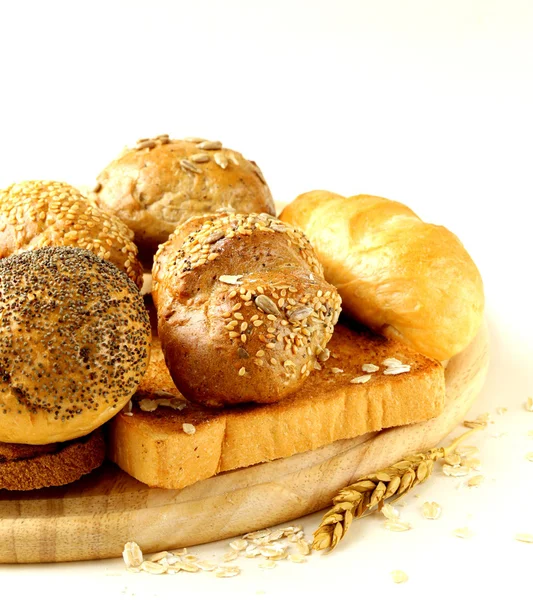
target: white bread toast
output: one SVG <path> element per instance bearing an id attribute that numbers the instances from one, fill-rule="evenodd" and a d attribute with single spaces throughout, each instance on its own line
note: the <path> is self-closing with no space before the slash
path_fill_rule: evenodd
<path id="1" fill-rule="evenodd" d="M 133 400 L 133 407 L 118 414 L 108 425 L 108 451 L 110 459 L 130 475 L 152 487 L 179 489 L 223 472 L 312 450 L 336 441 L 383 429 L 427 420 L 437 416 L 445 405 L 444 366 L 395 341 L 388 340 L 350 323 L 338 324 L 329 346 L 331 356 L 320 371 L 313 371 L 301 389 L 292 396 L 275 404 L 261 405 L 246 405 L 221 409 L 208 408 L 186 402 L 176 388 L 168 372 L 158 339 L 154 338 L 149 368 Z M 409 373 L 384 375 L 383 360 L 393 357 L 412 367 Z M 161 405 L 150 413 L 139 409 L 139 400 L 158 398 L 169 404 L 170 397 L 182 410 Z M 373 364 L 381 367 L 364 383 L 350 383 L 354 378 L 364 375 L 362 364 Z M 194 433 L 184 432 L 184 424 L 194 425 Z"/>

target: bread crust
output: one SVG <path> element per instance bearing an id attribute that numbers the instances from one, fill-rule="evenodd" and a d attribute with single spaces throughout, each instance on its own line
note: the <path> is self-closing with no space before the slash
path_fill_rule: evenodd
<path id="1" fill-rule="evenodd" d="M 103 259 L 107 260 L 125 272 L 140 289 L 143 283 L 143 268 L 137 256 L 139 251 L 133 242 L 133 232 L 122 222 L 113 215 L 102 210 L 93 204 L 75 188 L 65 183 L 52 181 L 23 181 L 0 191 L 0 259 L 25 251 L 52 246 L 70 246 L 90 250 Z"/>
<path id="2" fill-rule="evenodd" d="M 97 192 L 93 196 L 98 205 L 112 212 L 128 225 L 135 233 L 135 241 L 143 254 L 145 263 L 149 262 L 157 250 L 158 245 L 166 241 L 176 227 L 192 216 L 224 210 L 232 210 L 243 213 L 263 212 L 275 215 L 274 203 L 269 189 L 260 170 L 254 162 L 246 160 L 240 153 L 198 138 L 194 141 L 180 140 L 170 140 L 167 135 L 149 140 L 141 140 L 136 148 L 128 149 L 106 167 L 98 176 Z"/>
<path id="3" fill-rule="evenodd" d="M 154 263 L 152 293 L 158 314 L 158 330 L 169 370 L 178 388 L 189 399 L 211 406 L 223 406 L 245 402 L 272 403 L 297 391 L 325 351 L 340 311 L 340 299 L 334 287 L 325 282 L 321 268 L 309 243 L 300 232 L 268 215 L 241 214 L 195 216 L 180 227 L 160 249 Z"/>
<path id="4" fill-rule="evenodd" d="M 101 427 L 87 436 L 68 443 L 39 446 L 27 446 L 6 444 L 0 443 L 0 488 L 15 491 L 25 491 L 54 486 L 61 486 L 75 481 L 84 475 L 99 467 L 105 459 L 105 442 Z"/>
<path id="5" fill-rule="evenodd" d="M 380 333 L 409 345 L 423 354 L 439 360 L 446 360 L 456 355 L 468 345 L 481 326 L 484 309 L 483 283 L 477 267 L 457 237 L 446 228 L 423 222 L 413 211 L 401 203 L 374 196 L 362 195 L 347 198 L 325 191 L 315 191 L 300 195 L 282 211 L 280 219 L 301 228 L 310 239 L 323 266 L 326 279 L 337 287 L 343 299 L 343 309 L 356 319 Z"/>
<path id="6" fill-rule="evenodd" d="M 322 370 L 313 373 L 293 396 L 274 404 L 262 405 L 246 405 L 222 409 L 209 408 L 186 402 L 174 385 L 166 366 L 158 339 L 154 339 L 150 366 L 134 398 L 132 412 L 118 414 L 108 425 L 108 455 L 118 466 L 137 479 L 153 487 L 179 489 L 223 472 L 312 450 L 336 441 L 391 427 L 427 420 L 441 413 L 445 401 L 444 370 L 441 364 L 417 353 L 400 343 L 382 338 L 350 323 L 337 325 L 330 344 L 331 356 L 322 366 Z M 397 375 L 384 375 L 383 359 L 394 357 L 411 366 L 410 372 Z M 349 383 L 353 378 L 365 374 L 361 367 L 366 363 L 373 363 L 381 368 L 365 384 Z M 195 426 L 195 434 L 187 435 L 183 429 L 184 422 Z M 139 409 L 139 403 L 148 402 L 148 412 Z M 157 397 L 164 405 L 157 407 Z"/>

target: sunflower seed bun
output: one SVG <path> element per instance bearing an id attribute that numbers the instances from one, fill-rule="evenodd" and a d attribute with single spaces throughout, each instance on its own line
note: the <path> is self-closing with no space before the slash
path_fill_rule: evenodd
<path id="1" fill-rule="evenodd" d="M 89 251 L 68 247 L 51 247 L 25 252 L 0 260 L 0 442 L 29 444 L 46 444 L 73 439 L 88 434 L 113 417 L 131 398 L 147 368 L 150 350 L 151 333 L 148 315 L 138 289 L 122 271 Z"/>
<path id="2" fill-rule="evenodd" d="M 335 288 L 324 280 L 323 271 L 310 244 L 302 232 L 266 214 L 221 214 L 192 218 L 179 228 L 159 250 L 154 263 L 152 295 L 158 316 L 158 332 L 169 371 L 177 387 L 187 399 L 218 407 L 248 402 L 271 403 L 278 401 L 299 389 L 319 362 L 326 359 L 329 353 L 326 347 L 331 338 L 340 313 L 340 297 Z"/>
<path id="3" fill-rule="evenodd" d="M 127 226 L 114 216 L 103 211 L 91 203 L 75 188 L 65 183 L 52 181 L 24 181 L 0 191 L 0 258 L 4 258 L 13 254 L 27 250 L 50 246 L 72 246 L 90 250 L 100 257 L 111 262 L 128 274 L 138 287 L 142 287 L 142 267 L 137 257 L 137 249 L 133 241 L 133 233 Z"/>
<path id="4" fill-rule="evenodd" d="M 183 140 L 170 140 L 167 134 L 156 138 L 139 140 L 135 148 L 126 151 L 103 170 L 98 177 L 93 196 L 97 204 L 122 219 L 135 232 L 135 241 L 146 264 L 150 266 L 159 244 L 165 242 L 176 227 L 192 216 L 215 212 L 221 209 L 232 210 L 241 213 L 262 213 L 275 214 L 273 199 L 261 171 L 255 163 L 246 159 L 239 153 L 222 147 L 222 143 L 198 138 L 187 138 Z"/>

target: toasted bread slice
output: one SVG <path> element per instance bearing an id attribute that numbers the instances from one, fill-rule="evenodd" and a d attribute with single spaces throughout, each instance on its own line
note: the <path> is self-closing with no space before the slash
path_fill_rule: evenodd
<path id="1" fill-rule="evenodd" d="M 444 369 L 440 363 L 421 355 L 397 342 L 387 340 L 360 328 L 339 324 L 328 347 L 332 354 L 320 371 L 313 372 L 300 390 L 291 397 L 274 404 L 211 409 L 187 403 L 180 394 L 170 378 L 158 339 L 154 339 L 150 365 L 131 406 L 115 417 L 109 424 L 108 452 L 111 459 L 127 473 L 152 487 L 179 489 L 222 472 L 309 451 L 336 441 L 387 428 L 427 420 L 438 415 L 443 409 L 445 396 Z M 384 375 L 383 360 L 393 357 L 412 367 L 408 373 Z M 364 383 L 350 383 L 354 378 L 365 374 L 361 365 L 370 363 L 381 367 Z M 165 406 L 156 406 L 158 402 L 146 402 L 158 398 Z M 139 403 L 146 408 L 155 409 L 150 412 L 141 410 Z"/>
<path id="2" fill-rule="evenodd" d="M 23 491 L 32 490 L 54 486 L 61 486 L 77 480 L 84 475 L 99 467 L 105 459 L 105 445 L 102 427 L 81 438 L 66 442 L 43 445 L 31 445 L 0 443 L 0 489 Z"/>

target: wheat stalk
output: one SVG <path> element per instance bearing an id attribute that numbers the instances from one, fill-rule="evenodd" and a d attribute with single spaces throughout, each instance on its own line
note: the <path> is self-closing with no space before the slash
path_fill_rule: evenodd
<path id="1" fill-rule="evenodd" d="M 431 474 L 435 461 L 442 459 L 454 452 L 458 445 L 481 427 L 476 427 L 455 439 L 448 447 L 431 449 L 425 452 L 408 456 L 400 461 L 385 469 L 360 478 L 354 483 L 340 490 L 338 494 L 333 498 L 333 506 L 324 516 L 319 527 L 315 532 L 312 547 L 316 550 L 333 550 L 346 534 L 353 520 L 367 515 L 372 510 L 383 506 L 384 501 L 392 498 L 396 501 L 416 486 L 428 479 Z"/>

